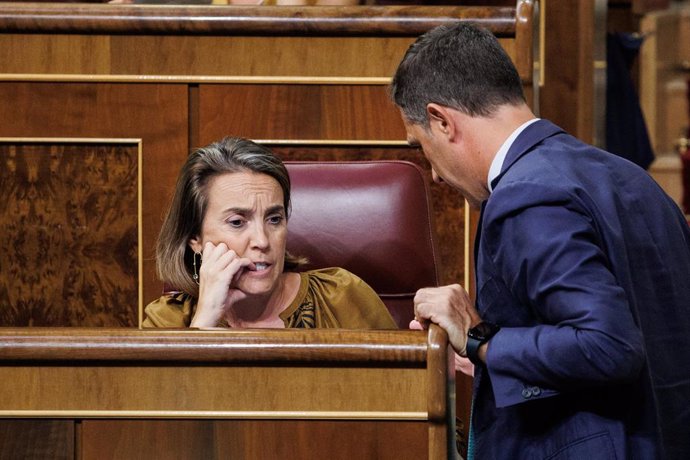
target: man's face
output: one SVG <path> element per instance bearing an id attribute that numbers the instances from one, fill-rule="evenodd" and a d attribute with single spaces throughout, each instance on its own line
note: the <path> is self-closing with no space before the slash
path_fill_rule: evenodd
<path id="1" fill-rule="evenodd" d="M 420 148 L 431 165 L 433 180 L 438 183 L 445 182 L 460 192 L 467 199 L 471 206 L 478 208 L 483 200 L 488 197 L 488 191 L 484 185 L 485 179 L 477 178 L 478 158 L 477 152 L 473 152 L 471 147 L 463 135 L 458 142 L 451 141 L 433 122 L 428 130 L 421 125 L 409 122 L 403 115 L 403 120 L 407 134 L 407 141 L 411 146 Z"/>

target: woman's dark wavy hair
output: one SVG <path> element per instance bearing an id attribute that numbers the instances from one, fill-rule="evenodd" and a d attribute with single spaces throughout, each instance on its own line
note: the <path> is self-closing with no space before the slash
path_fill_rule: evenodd
<path id="1" fill-rule="evenodd" d="M 222 174 L 247 171 L 270 176 L 278 182 L 283 192 L 284 207 L 288 217 L 291 209 L 290 196 L 290 180 L 288 172 L 281 159 L 269 149 L 245 138 L 227 137 L 222 140 L 196 150 L 189 155 L 180 172 L 170 207 L 166 215 L 157 241 L 156 256 L 158 275 L 162 281 L 198 298 L 198 286 L 192 277 L 193 252 L 188 244 L 190 239 L 200 234 L 208 200 L 208 189 L 212 178 Z M 284 270 L 294 270 L 304 263 L 304 259 L 295 257 L 286 252 Z"/>
<path id="2" fill-rule="evenodd" d="M 493 34 L 487 30 L 467 23 L 460 22 L 452 25 L 436 27 L 418 38 L 408 49 L 397 69 L 390 87 L 390 97 L 410 122 L 429 128 L 429 122 L 426 112 L 427 103 L 435 103 L 452 108 L 471 116 L 489 116 L 500 106 L 506 104 L 516 105 L 525 102 L 521 80 L 514 65 Z"/>

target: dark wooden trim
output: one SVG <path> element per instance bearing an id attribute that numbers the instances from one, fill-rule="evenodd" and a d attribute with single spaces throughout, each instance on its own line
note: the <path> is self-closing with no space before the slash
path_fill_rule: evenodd
<path id="1" fill-rule="evenodd" d="M 484 26 L 500 37 L 514 37 L 516 30 L 516 9 L 504 7 L 432 6 L 389 6 L 307 7 L 269 6 L 252 7 L 240 6 L 179 6 L 21 3 L 0 3 L 0 32 L 89 34 L 236 35 L 374 36 L 378 35 L 417 36 L 438 25 L 458 21 L 470 21 Z"/>
<path id="2" fill-rule="evenodd" d="M 0 328 L 0 363 L 23 361 L 52 361 L 61 364 L 89 361 L 185 362 L 200 363 L 265 363 L 290 362 L 323 363 L 328 362 L 343 363 L 356 362 L 387 363 L 425 367 L 430 347 L 443 351 L 447 346 L 447 336 L 434 326 L 428 335 L 418 331 L 401 330 L 393 331 L 362 331 L 329 329 L 307 330 L 221 330 L 217 331 L 109 329 L 99 328 Z"/>

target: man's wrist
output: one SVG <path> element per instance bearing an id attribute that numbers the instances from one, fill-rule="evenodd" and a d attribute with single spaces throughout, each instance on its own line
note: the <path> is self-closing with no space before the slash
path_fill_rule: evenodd
<path id="1" fill-rule="evenodd" d="M 497 325 L 486 321 L 482 321 L 474 327 L 470 328 L 468 332 L 466 348 L 467 356 L 473 364 L 480 365 L 486 362 L 487 343 L 501 328 Z"/>

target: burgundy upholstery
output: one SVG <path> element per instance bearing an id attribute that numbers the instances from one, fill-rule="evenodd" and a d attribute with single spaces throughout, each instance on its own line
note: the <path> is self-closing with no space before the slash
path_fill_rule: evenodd
<path id="1" fill-rule="evenodd" d="M 402 161 L 362 161 L 358 162 L 286 162 L 292 184 L 292 210 L 288 226 L 288 250 L 295 255 L 308 257 L 310 264 L 305 268 L 343 267 L 361 277 L 379 294 L 400 327 L 406 328 L 413 315 L 412 300 L 418 288 L 438 285 L 437 253 L 434 239 L 428 189 L 423 173 L 415 164 Z"/>

